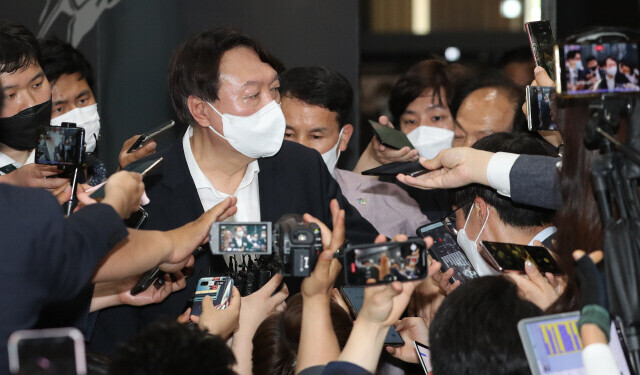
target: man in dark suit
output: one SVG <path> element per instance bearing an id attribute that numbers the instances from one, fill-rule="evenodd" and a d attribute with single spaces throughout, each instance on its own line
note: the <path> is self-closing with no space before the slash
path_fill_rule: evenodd
<path id="1" fill-rule="evenodd" d="M 626 84 L 630 84 L 628 78 L 622 73 L 618 71 L 618 63 L 613 57 L 609 56 L 605 60 L 604 68 L 601 72 L 602 79 L 598 82 L 596 84 L 595 90 L 600 91 L 611 91 L 615 89 L 619 89 L 624 88 Z"/>
<path id="2" fill-rule="evenodd" d="M 189 125 L 181 140 L 157 155 L 164 157 L 164 163 L 146 176 L 146 190 L 151 202 L 146 208 L 150 216 L 143 229 L 171 229 L 197 218 L 203 211 L 228 196 L 237 196 L 239 209 L 232 219 L 237 222 L 276 221 L 283 215 L 309 213 L 327 224 L 331 224 L 330 200 L 335 199 L 346 212 L 346 238 L 355 243 L 373 242 L 376 231 L 344 198 L 337 183 L 331 176 L 320 154 L 313 150 L 284 140 L 285 122 L 279 106 L 279 83 L 277 74 L 283 66 L 258 44 L 247 36 L 231 29 L 219 29 L 191 36 L 176 50 L 169 69 L 169 80 L 172 102 L 180 120 Z M 132 336 L 145 325 L 163 316 L 174 318 L 183 312 L 199 278 L 227 273 L 227 267 L 222 256 L 214 256 L 207 250 L 196 259 L 195 269 L 184 290 L 173 294 L 160 304 L 141 308 L 123 307 L 100 312 L 91 343 L 92 349 L 111 352 L 116 344 Z M 244 329 L 241 312 L 240 331 Z"/>

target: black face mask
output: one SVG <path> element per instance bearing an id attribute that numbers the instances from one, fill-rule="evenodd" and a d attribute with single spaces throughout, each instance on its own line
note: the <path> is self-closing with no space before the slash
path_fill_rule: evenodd
<path id="1" fill-rule="evenodd" d="M 49 100 L 40 104 L 27 108 L 13 116 L 5 118 L 0 118 L 0 142 L 14 149 L 24 151 L 33 149 L 37 146 L 40 132 L 43 127 L 50 125 L 52 102 L 50 98 Z"/>

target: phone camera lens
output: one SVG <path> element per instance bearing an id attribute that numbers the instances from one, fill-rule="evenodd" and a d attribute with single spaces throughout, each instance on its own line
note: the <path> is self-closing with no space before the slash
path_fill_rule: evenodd
<path id="1" fill-rule="evenodd" d="M 199 284 L 202 286 L 207 286 L 208 284 L 208 282 L 204 281 Z"/>

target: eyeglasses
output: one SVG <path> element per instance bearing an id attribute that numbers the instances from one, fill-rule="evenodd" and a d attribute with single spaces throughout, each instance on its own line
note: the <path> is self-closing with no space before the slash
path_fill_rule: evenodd
<path id="1" fill-rule="evenodd" d="M 473 201 L 468 203 L 461 205 L 447 214 L 445 216 L 438 220 L 438 222 L 443 222 L 443 226 L 448 232 L 454 236 L 457 236 L 458 232 L 456 225 L 456 220 L 457 212 L 465 207 L 467 207 L 473 203 Z"/>

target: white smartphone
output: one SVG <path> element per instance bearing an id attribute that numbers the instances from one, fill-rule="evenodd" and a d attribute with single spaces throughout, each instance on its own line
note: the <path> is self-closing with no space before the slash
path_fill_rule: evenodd
<path id="1" fill-rule="evenodd" d="M 414 340 L 414 344 L 419 360 L 426 375 L 430 374 L 432 370 L 431 361 L 431 355 L 429 347 Z"/>
<path id="2" fill-rule="evenodd" d="M 83 375 L 87 374 L 84 338 L 81 332 L 75 328 L 56 328 L 52 329 L 28 330 L 15 331 L 9 338 L 8 343 L 9 367 L 12 374 L 74 374 Z"/>

